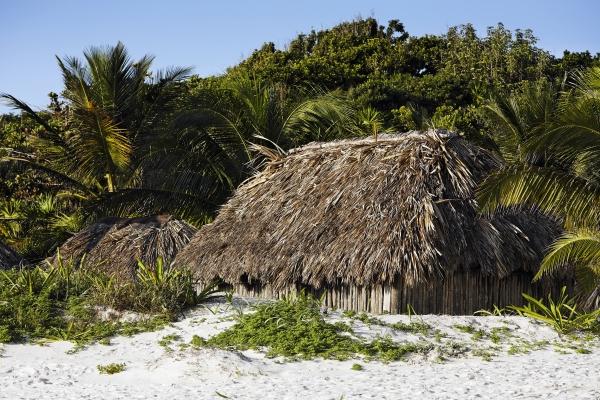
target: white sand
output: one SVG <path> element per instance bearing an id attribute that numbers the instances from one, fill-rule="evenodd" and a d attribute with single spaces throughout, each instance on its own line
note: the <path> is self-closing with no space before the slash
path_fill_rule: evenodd
<path id="1" fill-rule="evenodd" d="M 195 309 L 184 319 L 161 331 L 111 339 L 111 345 L 97 344 L 70 355 L 71 343 L 56 342 L 45 345 L 6 345 L 0 348 L 0 399 L 219 399 L 225 396 L 232 399 L 514 399 L 600 399 L 600 344 L 597 339 L 593 341 L 570 342 L 591 350 L 591 354 L 578 354 L 572 349 L 555 349 L 554 344 L 560 343 L 557 335 L 549 328 L 519 317 L 469 317 L 423 316 L 423 320 L 447 335 L 441 343 L 460 342 L 472 349 L 496 346 L 488 340 L 474 341 L 469 334 L 458 331 L 453 324 L 471 324 L 488 331 L 494 327 L 508 326 L 513 336 L 504 340 L 497 348 L 491 361 L 485 361 L 470 352 L 441 363 L 435 360 L 435 353 L 388 364 L 380 362 L 319 360 L 296 362 L 265 358 L 261 353 L 250 351 L 240 353 L 209 349 L 179 349 L 180 344 L 189 342 L 194 334 L 205 337 L 218 333 L 234 322 L 224 320 L 233 313 L 223 305 L 213 305 L 222 309 L 214 314 L 204 308 Z M 354 331 L 361 337 L 372 338 L 379 334 L 389 334 L 396 340 L 418 340 L 416 336 L 378 326 L 353 322 Z M 549 340 L 552 344 L 528 354 L 508 355 L 507 350 L 511 344 L 522 344 L 524 340 Z M 126 371 L 113 375 L 100 375 L 96 366 L 110 363 L 126 363 Z M 168 334 L 178 334 L 182 339 L 172 342 L 170 351 L 157 343 Z M 386 322 L 408 321 L 408 316 L 382 316 Z M 350 369 L 355 362 L 361 364 L 365 370 L 357 371 Z M 339 320 L 340 314 L 332 313 L 327 318 Z"/>

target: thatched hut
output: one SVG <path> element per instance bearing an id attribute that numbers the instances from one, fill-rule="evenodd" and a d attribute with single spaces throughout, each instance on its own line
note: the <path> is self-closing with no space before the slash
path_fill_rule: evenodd
<path id="1" fill-rule="evenodd" d="M 58 249 L 62 260 L 73 260 L 77 265 L 84 259 L 83 265 L 91 268 L 95 268 L 124 277 L 133 277 L 137 268 L 138 259 L 146 264 L 154 266 L 160 256 L 167 266 L 173 259 L 178 251 L 190 241 L 196 230 L 193 226 L 167 215 L 138 218 L 106 218 L 87 227 L 70 238 Z M 56 256 L 48 260 L 52 263 L 56 261 Z"/>
<path id="2" fill-rule="evenodd" d="M 0 269 L 7 269 L 16 265 L 22 264 L 23 260 L 18 253 L 8 246 L 1 241 L 0 242 Z"/>
<path id="3" fill-rule="evenodd" d="M 311 144 L 270 160 L 262 172 L 241 185 L 213 222 L 201 228 L 189 244 L 177 255 L 175 263 L 192 267 L 203 281 L 219 277 L 245 296 L 276 297 L 302 288 L 322 296 L 329 307 L 375 312 L 404 312 L 410 304 L 417 312 L 462 314 L 493 306 L 521 303 L 521 292 L 540 293 L 549 289 L 530 283 L 545 249 L 558 232 L 557 224 L 536 212 L 505 214 L 489 218 L 478 215 L 474 192 L 479 181 L 501 163 L 493 154 L 453 134 L 441 130 L 382 136 L 376 143 L 372 138 Z"/>

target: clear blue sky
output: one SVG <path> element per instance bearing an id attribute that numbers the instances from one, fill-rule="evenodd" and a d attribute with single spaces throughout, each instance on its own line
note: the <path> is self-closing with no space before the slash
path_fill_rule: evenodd
<path id="1" fill-rule="evenodd" d="M 195 67 L 195 73 L 202 75 L 217 74 L 241 60 L 267 40 L 283 47 L 298 33 L 332 26 L 339 22 L 361 16 L 375 16 L 382 24 L 393 18 L 401 20 L 409 33 L 414 35 L 445 33 L 448 27 L 469 22 L 473 23 L 481 35 L 487 27 L 501 21 L 510 29 L 531 28 L 540 39 L 539 45 L 555 54 L 562 54 L 563 50 L 600 52 L 599 0 L 462 0 L 449 1 L 417 0 L 362 1 L 348 0 L 245 1 L 217 0 L 208 1 L 194 0 L 102 0 L 98 1 L 72 0 L 0 0 L 0 92 L 8 92 L 39 108 L 47 105 L 47 92 L 60 90 L 61 82 L 54 55 L 68 55 L 81 56 L 82 50 L 92 45 L 107 45 L 122 40 L 135 58 L 147 53 L 156 55 L 156 67 L 175 65 Z M 0 112 L 9 111 L 4 105 L 0 105 Z"/>

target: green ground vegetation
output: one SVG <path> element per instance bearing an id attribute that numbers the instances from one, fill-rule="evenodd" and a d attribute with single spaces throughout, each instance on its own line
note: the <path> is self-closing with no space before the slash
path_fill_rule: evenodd
<path id="1" fill-rule="evenodd" d="M 56 266 L 28 268 L 0 271 L 0 341 L 5 343 L 38 340 L 69 340 L 81 345 L 109 338 L 115 335 L 133 335 L 141 332 L 157 330 L 177 318 L 184 309 L 198 304 L 210 296 L 210 290 L 197 293 L 191 274 L 184 271 L 172 271 L 170 277 L 163 277 L 161 281 L 152 280 L 120 281 L 115 277 L 83 267 L 74 269 L 70 263 L 59 261 Z M 107 308 L 116 311 L 134 311 L 141 317 L 133 322 L 122 322 L 116 317 L 104 318 L 101 311 Z M 139 272 L 152 274 L 153 267 L 149 266 Z"/>
<path id="2" fill-rule="evenodd" d="M 122 372 L 126 369 L 126 364 L 122 363 L 112 363 L 110 364 L 102 365 L 98 365 L 97 368 L 100 374 L 112 375 L 115 374 Z"/>
<path id="3" fill-rule="evenodd" d="M 452 326 L 460 335 L 444 334 L 417 315 L 410 315 L 412 322 L 391 324 L 365 313 L 346 312 L 340 313 L 343 320 L 329 319 L 323 312 L 318 300 L 306 295 L 256 305 L 250 310 L 236 315 L 234 325 L 222 332 L 209 338 L 194 336 L 190 343 L 192 348 L 216 348 L 241 351 L 250 349 L 265 352 L 268 357 L 282 357 L 287 360 L 295 360 L 319 358 L 343 360 L 361 358 L 367 361 L 378 360 L 385 362 L 403 360 L 418 354 L 439 361 L 470 355 L 490 361 L 500 355 L 516 355 L 552 348 L 557 352 L 587 354 L 599 344 L 596 327 L 590 329 L 588 325 L 576 325 L 568 336 L 559 330 L 560 336 L 553 340 L 529 340 L 519 335 L 519 325 L 502 324 L 502 316 L 495 317 L 501 325 L 489 328 L 483 327 L 474 322 Z M 393 335 L 377 336 L 371 340 L 363 339 L 355 332 L 356 324 L 392 329 Z M 468 340 L 463 339 L 460 334 L 468 334 Z M 574 319 L 582 316 L 578 316 L 564 317 Z M 531 315 L 526 316 L 539 320 Z"/>

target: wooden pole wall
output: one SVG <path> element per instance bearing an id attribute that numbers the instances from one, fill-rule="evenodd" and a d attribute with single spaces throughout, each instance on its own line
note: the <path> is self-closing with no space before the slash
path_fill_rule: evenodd
<path id="1" fill-rule="evenodd" d="M 481 309 L 491 310 L 494 306 L 503 307 L 510 305 L 523 305 L 522 293 L 528 293 L 537 298 L 546 297 L 549 292 L 555 297 L 566 283 L 546 281 L 539 283 L 532 283 L 532 275 L 528 273 L 515 273 L 503 279 L 483 275 L 477 272 L 467 271 L 448 276 L 442 281 L 418 285 L 414 287 L 407 287 L 401 279 L 396 280 L 393 284 L 365 286 L 339 285 L 334 287 L 317 289 L 298 285 L 278 291 L 269 286 L 254 285 L 250 287 L 241 284 L 234 287 L 235 292 L 241 296 L 276 299 L 288 295 L 294 295 L 302 289 L 307 293 L 313 294 L 319 298 L 323 296 L 324 305 L 334 309 L 351 310 L 359 312 L 365 311 L 377 314 L 386 313 L 406 313 L 409 305 L 419 314 L 436 314 L 469 315 Z M 572 289 L 572 284 L 566 284 Z"/>

